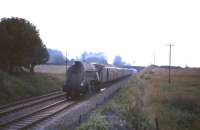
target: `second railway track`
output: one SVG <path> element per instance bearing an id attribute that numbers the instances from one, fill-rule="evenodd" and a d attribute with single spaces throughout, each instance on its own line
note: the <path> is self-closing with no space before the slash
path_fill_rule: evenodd
<path id="1" fill-rule="evenodd" d="M 47 119 L 49 119 L 55 115 L 64 114 L 61 112 L 67 112 L 64 110 L 68 110 L 75 111 L 72 113 L 76 113 L 76 116 L 74 115 L 69 116 L 71 121 L 71 117 L 73 116 L 75 120 L 79 120 L 81 115 L 82 114 L 87 112 L 87 110 L 95 108 L 96 105 L 102 102 L 107 98 L 120 87 L 121 83 L 117 83 L 119 81 L 116 81 L 118 87 L 114 87 L 110 86 L 113 88 L 107 87 L 109 91 L 105 91 L 101 92 L 104 94 L 97 93 L 90 98 L 89 96 L 82 105 L 78 103 L 81 102 L 79 101 L 72 101 L 68 100 L 65 96 L 65 93 L 61 91 L 57 91 L 52 93 L 37 97 L 29 99 L 8 105 L 0 106 L 0 130 L 23 130 L 31 128 L 35 126 L 36 126 Z M 83 109 L 83 113 L 79 111 L 76 112 L 77 108 L 81 108 L 79 109 L 86 108 L 84 109 Z M 113 82 L 109 82 L 111 83 L 103 84 L 105 88 L 106 84 L 107 85 L 109 86 L 113 84 Z M 86 103 L 88 99 L 89 100 L 91 101 L 89 104 Z M 94 100 L 92 100 L 94 96 L 95 97 Z M 77 107 L 72 107 L 77 105 L 78 102 Z M 120 79 L 124 81 L 126 80 L 122 79 Z M 94 104 L 91 104 L 92 101 Z M 84 103 L 85 103 L 88 104 L 86 105 Z M 74 109 L 69 109 L 72 108 Z"/>
<path id="2" fill-rule="evenodd" d="M 75 103 L 73 101 L 69 101 L 65 98 L 65 94 L 64 93 L 60 91 L 57 91 L 52 93 L 37 97 L 25 100 L 15 103 L 7 105 L 1 106 L 0 109 L 0 129 L 3 130 L 18 130 L 25 129 L 40 121 L 49 117 L 67 108 L 73 104 Z"/>

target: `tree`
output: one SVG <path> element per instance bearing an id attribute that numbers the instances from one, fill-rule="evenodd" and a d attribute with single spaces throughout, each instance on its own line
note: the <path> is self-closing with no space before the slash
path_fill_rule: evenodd
<path id="1" fill-rule="evenodd" d="M 83 52 L 81 55 L 81 60 L 84 61 L 85 61 L 88 54 L 87 52 Z"/>
<path id="2" fill-rule="evenodd" d="M 14 18 L 5 18 L 1 19 L 0 24 L 0 69 L 11 72 L 16 71 L 27 69 L 29 69 L 31 73 L 32 72 L 34 71 L 34 67 L 39 64 L 45 63 L 48 59 L 48 53 L 46 47 L 43 43 L 39 35 L 39 32 L 33 24 L 26 20 L 21 18 L 17 18 L 13 17 Z"/>
<path id="3" fill-rule="evenodd" d="M 123 66 L 125 64 L 122 60 L 122 57 L 120 56 L 115 56 L 113 63 L 113 65 L 118 66 Z"/>
<path id="4" fill-rule="evenodd" d="M 47 49 L 49 54 L 49 59 L 47 63 L 48 64 L 61 65 L 65 65 L 65 61 L 66 63 L 65 59 L 66 60 L 64 56 L 61 51 L 52 49 Z"/>

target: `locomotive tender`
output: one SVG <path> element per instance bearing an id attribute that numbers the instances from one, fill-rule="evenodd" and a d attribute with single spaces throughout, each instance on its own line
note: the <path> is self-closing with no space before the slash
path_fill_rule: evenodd
<path id="1" fill-rule="evenodd" d="M 112 81 L 128 76 L 132 74 L 132 71 L 128 69 L 123 68 L 111 67 L 106 66 L 99 64 L 93 64 L 79 61 L 75 61 L 75 63 L 71 66 L 69 68 L 67 72 L 67 79 L 65 84 L 63 87 L 63 91 L 66 92 L 67 97 L 75 98 L 76 97 L 80 96 L 81 94 L 83 95 L 88 93 L 89 94 L 100 91 L 100 90 L 102 86 L 101 84 Z"/>

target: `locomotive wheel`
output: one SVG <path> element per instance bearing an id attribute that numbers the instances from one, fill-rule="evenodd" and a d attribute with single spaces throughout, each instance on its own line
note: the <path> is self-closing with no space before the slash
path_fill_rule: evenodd
<path id="1" fill-rule="evenodd" d="M 76 98 L 76 95 L 73 91 L 70 95 L 71 98 L 74 99 Z"/>
<path id="2" fill-rule="evenodd" d="M 99 92 L 101 90 L 97 85 L 95 88 L 95 92 Z"/>
<path id="3" fill-rule="evenodd" d="M 67 91 L 69 92 L 66 92 L 66 98 L 68 99 L 72 99 L 71 95 L 71 91 Z"/>
<path id="4" fill-rule="evenodd" d="M 95 92 L 99 92 L 100 91 L 100 87 L 98 83 L 94 81 L 91 81 L 92 87 L 92 91 Z"/>
<path id="5" fill-rule="evenodd" d="M 80 98 L 80 94 L 77 94 L 77 93 L 73 91 L 73 93 L 72 91 L 70 96 L 72 100 L 73 99 L 76 100 Z"/>
<path id="6" fill-rule="evenodd" d="M 91 95 L 93 94 L 94 90 L 94 85 L 91 84 L 93 83 L 89 83 L 88 86 L 88 94 Z"/>
<path id="7" fill-rule="evenodd" d="M 69 98 L 69 92 L 65 92 L 65 97 L 68 98 Z"/>
<path id="8" fill-rule="evenodd" d="M 88 94 L 91 95 L 92 93 L 92 87 L 89 83 L 88 88 Z"/>
<path id="9" fill-rule="evenodd" d="M 66 94 L 67 99 L 71 100 L 74 99 L 78 99 L 78 95 L 74 92 L 72 91 L 68 91 Z"/>
<path id="10" fill-rule="evenodd" d="M 94 86 L 95 92 L 99 92 L 101 90 L 100 86 L 100 82 L 95 82 Z"/>

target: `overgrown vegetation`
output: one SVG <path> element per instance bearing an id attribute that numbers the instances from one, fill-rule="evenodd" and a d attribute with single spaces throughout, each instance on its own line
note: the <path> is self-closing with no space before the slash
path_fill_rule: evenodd
<path id="1" fill-rule="evenodd" d="M 200 70 L 198 69 L 187 69 L 177 68 L 172 70 L 172 82 L 169 86 L 168 81 L 168 69 L 161 68 L 155 67 L 150 67 L 144 71 L 140 76 L 144 82 L 146 87 L 145 88 L 145 110 L 150 118 L 157 118 L 159 127 L 160 130 L 196 130 L 200 129 L 199 120 L 200 122 L 200 102 L 199 104 L 200 98 Z M 147 81 L 146 77 L 150 77 Z"/>
<path id="2" fill-rule="evenodd" d="M 97 128 L 94 123 L 94 118 L 100 116 L 104 117 L 104 121 L 100 120 L 100 122 L 105 122 L 105 120 L 109 127 L 106 127 L 105 130 L 123 129 L 130 130 L 135 129 L 140 130 L 149 129 L 153 128 L 148 117 L 146 115 L 145 111 L 143 111 L 143 106 L 144 106 L 143 102 L 144 86 L 142 82 L 138 79 L 134 78 L 128 85 L 121 89 L 118 93 L 114 95 L 114 97 L 107 102 L 96 111 L 94 115 L 93 113 L 87 122 L 82 124 L 77 130 L 87 130 L 87 128 L 96 129 L 98 129 Z M 116 118 L 111 118 L 114 116 Z M 99 123 L 100 125 L 103 123 Z"/>
<path id="3" fill-rule="evenodd" d="M 168 83 L 168 70 L 164 68 L 154 67 L 156 66 L 151 66 L 146 68 L 125 87 L 120 90 L 114 97 L 102 106 L 90 117 L 85 128 L 85 123 L 76 130 L 86 130 L 88 127 L 88 125 L 95 129 L 93 123 L 92 118 L 100 115 L 104 117 L 111 127 L 105 129 L 110 130 L 115 130 L 116 125 L 113 121 L 107 120 L 114 115 L 120 117 L 121 120 L 125 120 L 128 124 L 128 126 L 121 128 L 118 127 L 118 129 L 123 129 L 130 130 L 134 129 L 139 130 L 156 130 L 154 129 L 163 130 L 200 130 L 200 79 L 200 69 L 187 69 L 177 68 L 172 70 L 172 83 L 170 86 Z M 120 122 L 117 123 L 120 124 Z"/>
<path id="4" fill-rule="evenodd" d="M 64 82 L 64 73 L 62 74 L 52 74 L 36 73 L 33 75 L 29 73 L 23 73 L 12 75 L 9 74 L 5 72 L 0 71 L 0 105 L 15 101 L 24 99 L 40 95 L 47 93 L 52 91 L 61 89 L 62 86 Z"/>
<path id="5" fill-rule="evenodd" d="M 111 126 L 106 120 L 105 116 L 104 116 L 100 114 L 96 114 L 96 115 L 91 117 L 89 122 L 86 123 L 79 127 L 79 130 L 108 130 Z"/>

